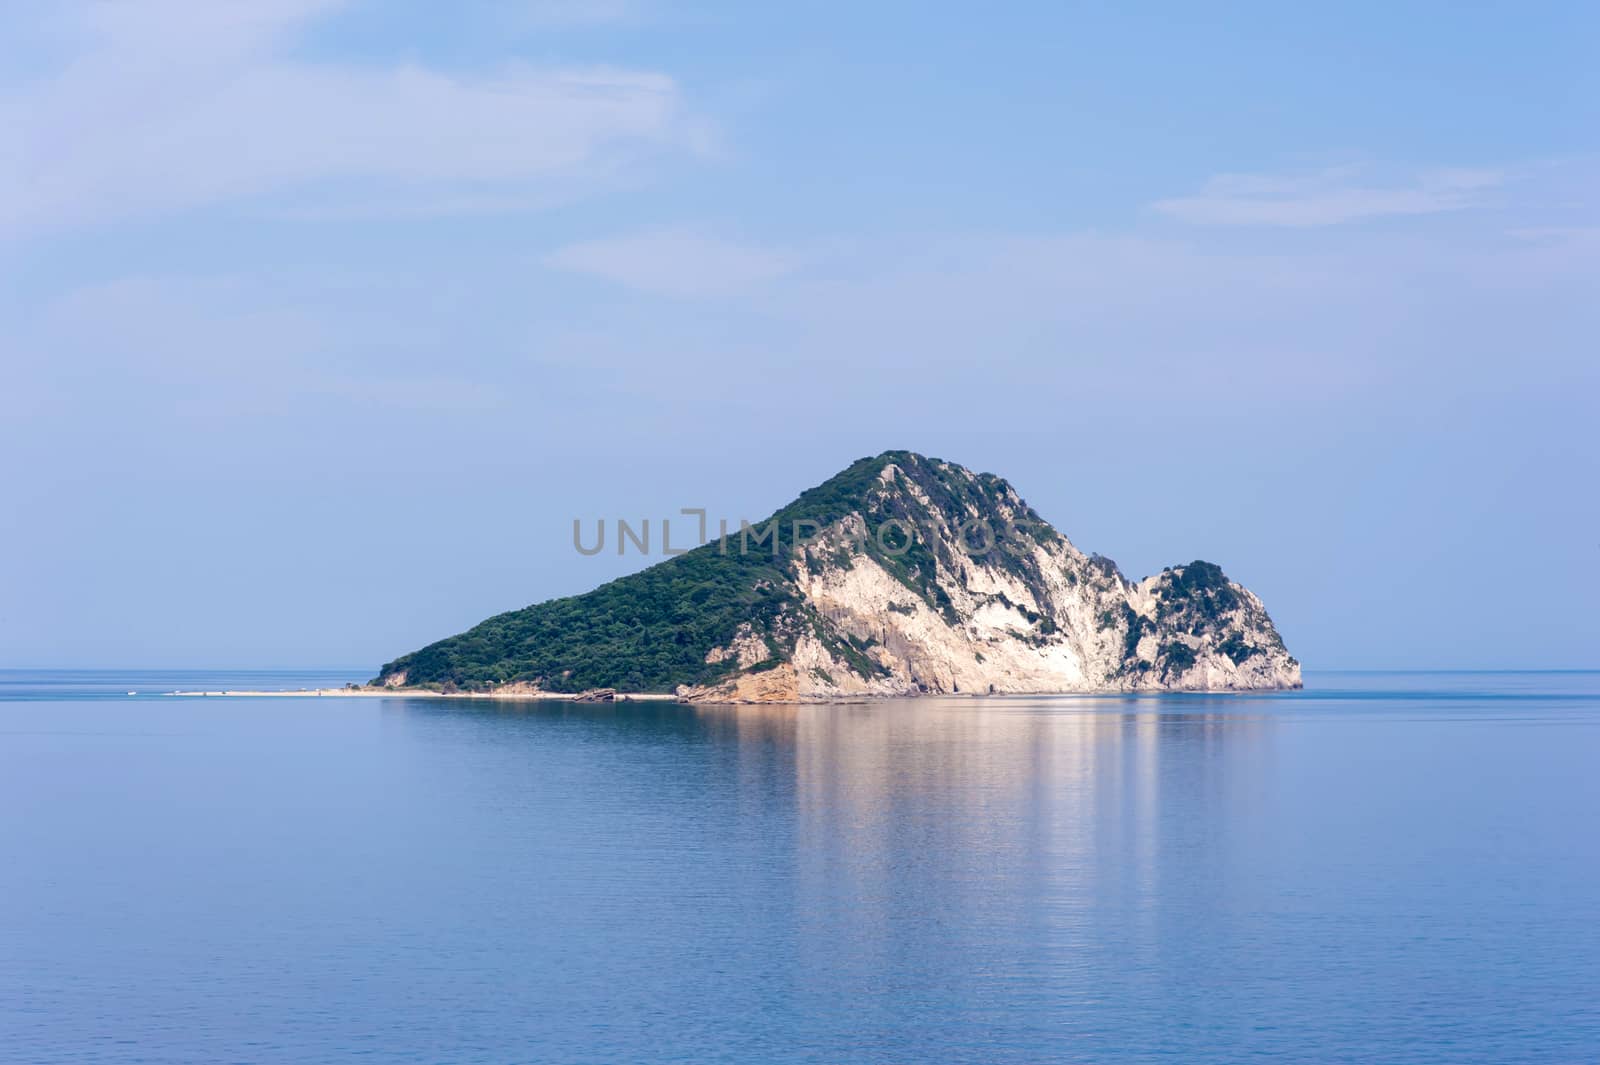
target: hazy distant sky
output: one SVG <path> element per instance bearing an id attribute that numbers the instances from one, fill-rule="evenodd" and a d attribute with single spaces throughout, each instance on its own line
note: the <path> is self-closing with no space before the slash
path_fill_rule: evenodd
<path id="1" fill-rule="evenodd" d="M 1600 667 L 1600 6 L 1593 4 L 722 4 L 292 0 L 0 3 L 0 666 L 351 666 L 356 674 L 497 611 L 588 588 L 645 560 L 574 553 L 572 517 L 660 518 L 688 505 L 756 519 L 860 456 L 903 446 L 1002 474 L 1079 546 L 1115 557 L 1131 577 L 1203 556 L 1258 591 L 1307 667 Z"/>

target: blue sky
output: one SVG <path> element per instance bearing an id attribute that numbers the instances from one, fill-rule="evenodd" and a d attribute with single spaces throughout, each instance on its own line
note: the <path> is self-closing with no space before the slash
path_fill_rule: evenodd
<path id="1" fill-rule="evenodd" d="M 573 517 L 660 518 L 688 505 L 756 519 L 863 454 L 909 447 L 1004 475 L 1079 546 L 1114 556 L 1131 576 L 1205 556 L 1260 593 L 1298 657 L 1315 667 L 1598 667 L 1600 581 L 1600 203 L 1600 75 L 1591 57 L 1600 19 L 1593 5 L 1005 5 L 803 5 L 275 0 L 236 5 L 162 1 L 0 5 L 0 121 L 0 345 L 6 394 L 0 436 L 0 665 L 370 666 L 506 608 L 586 589 L 644 560 L 580 557 L 569 546 Z"/>

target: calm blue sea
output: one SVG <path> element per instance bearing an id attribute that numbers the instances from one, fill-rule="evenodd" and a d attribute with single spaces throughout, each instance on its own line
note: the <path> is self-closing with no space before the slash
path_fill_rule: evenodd
<path id="1" fill-rule="evenodd" d="M 370 675 L 361 668 L 338 674 L 0 672 L 0 1059 L 9 1062 L 974 1062 L 1589 1062 L 1600 1060 L 1600 673 L 1309 674 L 1307 691 L 1275 695 L 897 701 L 833 707 L 694 709 L 667 704 L 496 703 L 416 699 L 180 699 L 157 694 L 177 688 L 315 687 Z"/>

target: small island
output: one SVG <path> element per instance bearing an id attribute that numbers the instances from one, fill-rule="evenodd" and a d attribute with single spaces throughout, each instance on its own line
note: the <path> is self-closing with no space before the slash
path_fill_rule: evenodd
<path id="1" fill-rule="evenodd" d="M 500 615 L 385 664 L 369 686 L 323 691 L 335 695 L 419 693 L 476 698 L 680 699 L 692 702 L 814 702 L 897 696 L 1298 689 L 1302 675 L 1259 599 L 1211 563 L 1197 560 L 1136 581 L 1127 580 L 1109 558 L 1082 552 L 1033 511 L 1005 479 L 914 453 L 891 451 L 859 461 L 765 519 L 582 595 L 547 601 Z"/>

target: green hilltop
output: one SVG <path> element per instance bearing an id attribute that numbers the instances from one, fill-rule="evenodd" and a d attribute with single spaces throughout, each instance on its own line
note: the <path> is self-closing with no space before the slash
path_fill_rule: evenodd
<path id="1" fill-rule="evenodd" d="M 713 683 L 738 668 L 734 660 L 707 663 L 711 650 L 729 644 L 742 623 L 768 633 L 781 615 L 799 616 L 838 658 L 867 676 L 880 667 L 822 624 L 794 587 L 795 521 L 824 527 L 855 512 L 877 528 L 894 518 L 918 528 L 924 516 L 905 493 L 873 492 L 885 467 L 894 464 L 942 512 L 993 514 L 1010 486 L 990 473 L 968 478 L 962 469 L 906 451 L 890 451 L 858 461 L 751 528 L 763 533 L 775 523 L 776 558 L 769 540 L 741 544 L 739 532 L 730 532 L 726 546 L 717 540 L 577 596 L 555 599 L 491 617 L 463 633 L 438 641 L 384 665 L 374 683 L 395 683 L 403 675 L 404 686 L 480 691 L 522 681 L 552 692 L 577 692 L 604 687 L 636 692 L 670 692 L 680 685 Z M 954 561 L 916 537 L 907 545 L 892 526 L 885 547 L 869 536 L 861 546 L 909 589 L 937 609 L 949 611 L 934 576 Z M 1000 543 L 994 555 L 1005 566 L 1028 567 L 1032 559 L 1014 543 Z M 776 666 L 793 647 L 794 632 L 785 637 L 766 636 L 773 654 L 763 665 Z M 1058 535 L 1029 509 L 1027 535 L 1043 541 Z"/>

